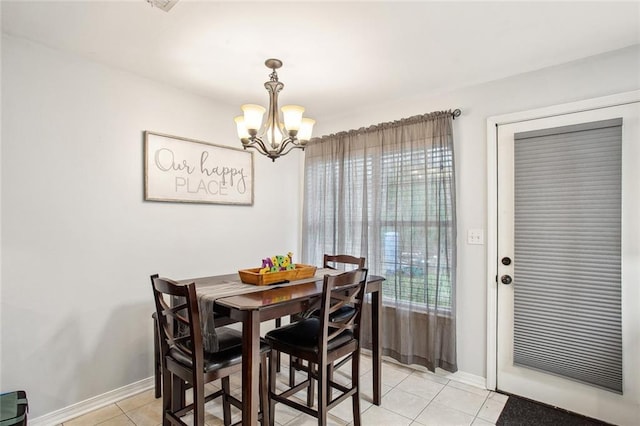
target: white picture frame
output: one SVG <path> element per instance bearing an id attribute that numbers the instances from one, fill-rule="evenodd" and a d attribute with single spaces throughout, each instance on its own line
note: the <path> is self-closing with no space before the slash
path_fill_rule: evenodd
<path id="1" fill-rule="evenodd" d="M 144 200 L 151 201 L 243 205 L 253 205 L 254 194 L 253 177 L 253 152 L 191 139 L 147 131 L 144 131 L 144 155 L 145 161 L 144 172 Z"/>

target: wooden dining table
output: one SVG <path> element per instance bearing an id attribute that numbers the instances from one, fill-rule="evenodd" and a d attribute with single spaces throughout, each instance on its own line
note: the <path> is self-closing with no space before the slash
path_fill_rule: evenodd
<path id="1" fill-rule="evenodd" d="M 262 287 L 248 287 L 240 282 L 238 274 L 210 277 L 195 278 L 179 281 L 183 283 L 195 282 L 197 295 L 199 290 L 204 293 L 206 288 L 221 282 L 232 283 L 235 279 L 246 291 L 240 290 L 238 294 L 216 298 L 213 307 L 214 315 L 226 318 L 231 322 L 238 322 L 242 323 L 243 349 L 242 388 L 243 409 L 242 413 L 243 425 L 254 425 L 258 423 L 259 400 L 259 370 L 260 326 L 262 322 L 307 311 L 322 293 L 324 270 L 318 269 L 315 276 L 302 280 Z M 368 276 L 367 291 L 370 296 L 371 308 L 373 383 L 373 403 L 377 405 L 381 404 L 381 378 L 382 366 L 380 337 L 381 325 L 381 295 L 383 276 Z"/>

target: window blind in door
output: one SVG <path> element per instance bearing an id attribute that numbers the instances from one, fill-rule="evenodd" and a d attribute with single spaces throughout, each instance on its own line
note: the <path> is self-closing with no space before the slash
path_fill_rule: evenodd
<path id="1" fill-rule="evenodd" d="M 514 215 L 514 363 L 622 393 L 621 280 L 621 188 L 622 118 L 569 126 L 519 133 L 515 135 L 514 148 Z"/>

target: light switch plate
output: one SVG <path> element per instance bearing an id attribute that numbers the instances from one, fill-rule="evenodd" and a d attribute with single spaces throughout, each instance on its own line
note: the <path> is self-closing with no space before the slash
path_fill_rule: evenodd
<path id="1" fill-rule="evenodd" d="M 480 245 L 484 244 L 483 231 L 482 229 L 469 229 L 467 235 L 467 243 L 469 244 L 476 245 Z"/>

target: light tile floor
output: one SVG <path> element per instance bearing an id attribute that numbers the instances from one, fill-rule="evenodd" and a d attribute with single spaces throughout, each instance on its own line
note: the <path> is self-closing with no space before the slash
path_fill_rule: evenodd
<path id="1" fill-rule="evenodd" d="M 494 425 L 509 397 L 460 382 L 386 361 L 383 363 L 382 388 L 383 397 L 381 406 L 372 405 L 372 365 L 370 357 L 363 355 L 361 365 L 361 419 L 363 425 L 406 426 L 455 426 L 470 425 L 479 426 Z M 155 399 L 153 390 L 149 390 L 63 423 L 66 426 L 118 426 L 123 425 L 156 426 L 161 424 L 161 399 Z M 275 423 L 282 426 L 296 426 L 317 425 L 317 419 L 280 404 L 276 404 Z M 329 426 L 341 426 L 352 424 L 351 403 L 348 399 L 329 412 Z M 208 426 L 222 425 L 222 407 L 218 399 L 207 404 L 205 421 Z M 335 380 L 349 383 L 348 375 L 349 367 L 345 366 L 336 371 Z M 240 393 L 240 375 L 235 375 L 230 379 L 234 394 Z M 286 383 L 288 369 L 285 363 L 278 378 L 279 382 Z M 233 422 L 240 419 L 240 412 L 234 409 Z M 217 389 L 216 384 L 207 384 L 209 390 Z M 306 397 L 302 391 L 299 396 L 303 403 Z M 191 423 L 187 417 L 184 421 Z"/>

